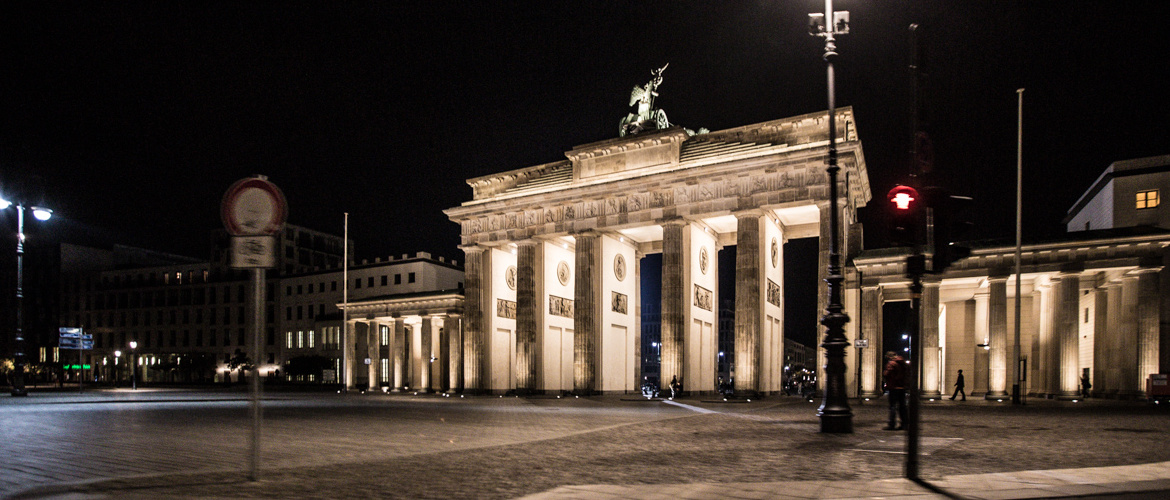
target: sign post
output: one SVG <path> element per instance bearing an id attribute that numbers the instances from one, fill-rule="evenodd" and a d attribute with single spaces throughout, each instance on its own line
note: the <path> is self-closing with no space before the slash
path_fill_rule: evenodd
<path id="1" fill-rule="evenodd" d="M 78 363 L 76 366 L 78 370 L 78 377 L 79 393 L 83 390 L 84 371 L 85 367 L 83 357 L 83 350 L 88 349 L 93 350 L 93 343 L 92 334 L 84 334 L 82 328 L 76 327 L 59 327 L 59 349 L 73 349 L 78 350 Z"/>
<path id="2" fill-rule="evenodd" d="M 238 269 L 253 269 L 253 332 L 252 353 L 253 373 L 251 379 L 251 407 L 253 419 L 249 465 L 249 480 L 258 481 L 261 426 L 262 419 L 259 365 L 263 357 L 262 337 L 263 331 L 265 288 L 265 270 L 276 266 L 276 235 L 281 231 L 287 216 L 287 206 L 282 192 L 263 175 L 239 180 L 231 186 L 225 194 L 221 206 L 221 217 L 227 230 L 232 236 L 231 267 Z"/>

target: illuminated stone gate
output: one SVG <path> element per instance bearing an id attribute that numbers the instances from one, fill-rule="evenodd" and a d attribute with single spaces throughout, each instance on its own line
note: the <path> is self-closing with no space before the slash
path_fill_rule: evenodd
<path id="1" fill-rule="evenodd" d="M 640 388 L 640 259 L 647 254 L 663 253 L 661 385 L 677 375 L 688 392 L 714 392 L 717 374 L 718 277 L 722 271 L 736 274 L 734 386 L 741 392 L 777 392 L 783 387 L 783 244 L 787 239 L 822 236 L 828 228 L 827 113 L 822 112 L 696 135 L 677 126 L 579 146 L 565 153 L 568 159 L 467 180 L 474 192 L 472 200 L 444 212 L 461 227 L 462 247 L 466 254 L 463 338 L 463 383 L 466 390 L 497 393 L 513 390 L 538 392 L 623 393 Z M 871 198 L 862 147 L 856 132 L 851 108 L 842 108 L 837 117 L 844 261 L 861 245 L 856 210 Z M 719 270 L 717 252 L 726 245 L 737 245 L 736 270 Z M 829 238 L 821 238 L 818 268 L 824 278 Z M 826 297 L 823 281 L 815 292 L 823 311 Z"/>

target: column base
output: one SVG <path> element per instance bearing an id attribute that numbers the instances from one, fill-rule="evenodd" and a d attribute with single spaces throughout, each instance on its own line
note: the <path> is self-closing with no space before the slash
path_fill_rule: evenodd
<path id="1" fill-rule="evenodd" d="M 984 400 L 1010 400 L 1012 396 L 1005 391 L 997 391 L 995 392 L 989 392 L 984 395 Z"/>
<path id="2" fill-rule="evenodd" d="M 1079 400 L 1083 399 L 1083 395 L 1079 393 L 1061 392 L 1063 393 L 1058 394 L 1055 399 L 1062 401 L 1066 401 Z"/>

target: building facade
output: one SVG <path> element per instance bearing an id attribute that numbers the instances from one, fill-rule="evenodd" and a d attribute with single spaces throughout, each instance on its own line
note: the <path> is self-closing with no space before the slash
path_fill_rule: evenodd
<path id="1" fill-rule="evenodd" d="M 1147 225 L 1170 230 L 1170 207 L 1161 204 L 1161 194 L 1170 191 L 1170 155 L 1159 156 L 1113 162 L 1101 175 L 1068 212 L 1065 222 L 1069 232 Z"/>
<path id="2" fill-rule="evenodd" d="M 145 382 L 228 382 L 240 379 L 242 362 L 255 365 L 260 375 L 275 380 L 319 383 L 340 381 L 341 373 L 349 373 L 349 385 L 355 387 L 357 382 L 375 387 L 389 379 L 354 368 L 367 356 L 355 357 L 356 337 L 346 337 L 342 327 L 345 298 L 355 303 L 373 298 L 406 297 L 445 291 L 456 294 L 462 285 L 462 272 L 457 263 L 425 253 L 356 264 L 346 271 L 340 266 L 342 245 L 318 260 L 316 254 L 339 238 L 318 238 L 319 233 L 291 225 L 284 230 L 280 252 L 288 257 L 279 263 L 281 269 L 303 270 L 298 273 L 268 272 L 262 305 L 262 355 L 253 360 L 252 346 L 255 297 L 249 272 L 227 268 L 226 262 L 191 261 L 152 266 L 116 265 L 114 253 L 91 249 L 76 252 L 79 262 L 62 269 L 60 327 L 79 327 L 94 337 L 94 349 L 62 351 L 52 347 L 41 348 L 42 355 L 68 365 L 79 364 L 92 367 L 83 376 L 101 382 L 129 381 L 132 364 L 137 380 Z M 313 360 L 317 370 L 289 375 L 286 369 Z M 337 262 L 337 267 L 306 269 L 299 256 L 305 256 L 308 262 Z M 70 381 L 82 375 L 70 368 L 64 375 Z M 349 340 L 349 358 L 343 355 L 342 345 Z"/>

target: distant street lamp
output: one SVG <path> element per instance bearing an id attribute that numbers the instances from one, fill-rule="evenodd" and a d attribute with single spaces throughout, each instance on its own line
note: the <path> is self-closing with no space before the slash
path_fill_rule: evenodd
<path id="1" fill-rule="evenodd" d="M 0 211 L 15 206 L 17 215 L 17 244 L 16 251 L 17 277 L 15 293 L 16 299 L 16 323 L 13 346 L 14 366 L 11 394 L 13 396 L 27 396 L 27 390 L 25 384 L 25 373 L 26 357 L 24 352 L 26 347 L 23 332 L 23 260 L 25 236 L 23 230 L 25 205 L 20 202 L 12 202 L 0 196 Z M 26 208 L 31 211 L 35 219 L 45 222 L 51 218 L 52 210 L 46 208 L 33 206 Z"/>
<path id="2" fill-rule="evenodd" d="M 827 274 L 828 304 L 820 323 L 827 328 L 822 346 L 826 353 L 825 376 L 825 389 L 822 403 L 817 414 L 821 421 L 820 433 L 853 433 L 852 414 L 845 391 L 845 349 L 849 344 L 843 328 L 849 320 L 842 303 L 842 287 L 844 280 L 840 265 L 840 245 L 839 241 L 840 221 L 838 202 L 838 175 L 835 116 L 835 78 L 833 62 L 837 56 L 834 36 L 849 33 L 849 15 L 847 11 L 833 12 L 832 0 L 826 0 L 824 14 L 814 13 L 809 15 L 809 29 L 811 35 L 824 38 L 825 42 L 823 58 L 826 63 L 827 73 L 828 126 L 829 132 L 827 172 L 829 176 L 830 230 L 830 244 Z"/>
<path id="3" fill-rule="evenodd" d="M 139 344 L 135 341 L 130 341 L 129 346 L 131 350 L 131 354 L 130 365 L 131 372 L 132 390 L 136 390 L 136 380 L 137 364 L 136 349 Z"/>

